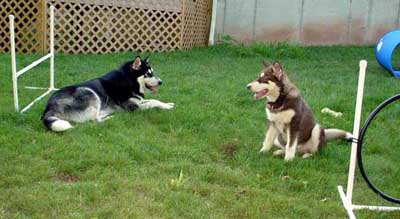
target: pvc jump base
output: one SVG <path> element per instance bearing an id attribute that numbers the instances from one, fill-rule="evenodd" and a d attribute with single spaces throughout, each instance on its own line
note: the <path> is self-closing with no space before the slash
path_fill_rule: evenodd
<path id="1" fill-rule="evenodd" d="M 379 206 L 361 205 L 357 205 L 352 203 L 352 199 L 354 180 L 355 170 L 357 159 L 357 150 L 360 142 L 353 141 L 351 147 L 351 151 L 349 169 L 347 187 L 346 193 L 341 185 L 338 185 L 337 188 L 344 207 L 350 219 L 355 219 L 354 210 L 358 210 L 365 209 L 377 211 L 391 211 L 400 210 L 400 207 L 388 206 Z M 362 105 L 365 76 L 367 65 L 367 61 L 361 60 L 359 63 L 359 74 L 357 94 L 355 113 L 354 123 L 353 128 L 353 136 L 359 136 L 360 124 Z"/>
<path id="2" fill-rule="evenodd" d="M 15 38 L 14 23 L 14 16 L 9 14 L 10 26 L 10 40 L 11 48 L 10 46 L 11 58 L 12 79 L 13 87 L 13 91 L 14 107 L 16 112 L 23 113 L 33 106 L 34 104 L 47 95 L 51 92 L 57 90 L 54 86 L 54 54 L 55 56 L 54 49 L 54 6 L 50 6 L 50 52 L 46 55 L 39 59 L 33 62 L 29 65 L 18 71 L 17 72 L 16 65 Z M 48 88 L 34 87 L 24 87 L 30 89 L 41 89 L 48 90 L 35 99 L 20 111 L 19 105 L 18 94 L 18 78 L 20 76 L 41 63 L 48 59 L 50 60 L 50 83 Z"/>
<path id="3" fill-rule="evenodd" d="M 375 55 L 377 60 L 380 65 L 388 71 L 392 73 L 395 77 L 400 79 L 400 71 L 393 69 L 391 61 L 392 61 L 392 55 L 397 46 L 400 44 L 400 29 L 399 29 L 387 33 L 382 36 L 380 40 L 376 43 L 375 51 Z"/>

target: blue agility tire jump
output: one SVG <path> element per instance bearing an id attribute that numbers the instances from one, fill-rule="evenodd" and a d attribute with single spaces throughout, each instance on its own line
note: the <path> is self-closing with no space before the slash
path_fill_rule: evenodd
<path id="1" fill-rule="evenodd" d="M 400 43 L 400 29 L 398 29 L 384 34 L 376 44 L 375 51 L 375 55 L 378 62 L 381 66 L 393 74 L 396 78 L 400 78 L 400 71 L 394 70 L 391 63 L 393 53 L 396 48 Z"/>

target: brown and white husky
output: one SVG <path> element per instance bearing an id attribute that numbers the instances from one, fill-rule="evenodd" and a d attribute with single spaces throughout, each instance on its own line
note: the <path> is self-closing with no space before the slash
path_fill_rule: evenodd
<path id="1" fill-rule="evenodd" d="M 325 144 L 326 140 L 338 138 L 348 139 L 351 138 L 351 134 L 345 131 L 337 129 L 325 129 L 316 123 L 312 112 L 303 100 L 298 90 L 290 81 L 287 75 L 283 70 L 281 64 L 276 61 L 273 65 L 264 60 L 264 69 L 259 73 L 258 78 L 247 85 L 247 89 L 255 93 L 253 97 L 257 100 L 266 97 L 267 132 L 260 152 L 268 152 L 274 145 L 281 148 L 273 153 L 275 155 L 284 155 L 285 162 L 293 159 L 296 153 L 303 154 L 303 158 L 309 157 Z"/>

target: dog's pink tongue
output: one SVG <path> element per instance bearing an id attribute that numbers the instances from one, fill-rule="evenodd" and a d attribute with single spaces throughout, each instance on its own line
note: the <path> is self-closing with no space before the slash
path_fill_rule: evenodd
<path id="1" fill-rule="evenodd" d="M 157 91 L 157 88 L 155 87 L 151 87 L 151 91 L 154 93 L 158 92 Z"/>
<path id="2" fill-rule="evenodd" d="M 147 89 L 153 93 L 156 93 L 157 91 L 157 87 L 155 86 L 150 86 L 146 84 L 147 85 L 145 85 Z"/>
<path id="3" fill-rule="evenodd" d="M 263 91 L 256 92 L 255 95 L 255 99 L 259 99 L 263 97 L 263 96 L 267 94 L 267 90 L 261 90 Z"/>

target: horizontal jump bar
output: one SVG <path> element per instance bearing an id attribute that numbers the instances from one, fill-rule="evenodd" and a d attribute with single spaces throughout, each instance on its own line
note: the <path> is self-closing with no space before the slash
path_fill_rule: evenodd
<path id="1" fill-rule="evenodd" d="M 46 87 L 48 88 L 42 87 L 37 87 L 29 86 L 25 86 L 26 89 L 39 90 L 46 90 L 51 89 L 55 91 L 60 90 L 57 88 L 50 88 Z"/>
<path id="2" fill-rule="evenodd" d="M 33 62 L 29 65 L 22 69 L 16 73 L 16 77 L 18 77 L 27 71 L 36 66 L 47 59 L 51 57 L 53 55 L 50 53 L 45 56 Z"/>
<path id="3" fill-rule="evenodd" d="M 356 210 L 367 209 L 371 210 L 386 211 L 393 211 L 400 210 L 400 207 L 390 206 L 376 206 L 360 205 L 352 205 L 353 209 Z"/>

